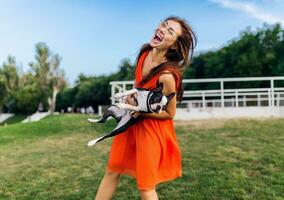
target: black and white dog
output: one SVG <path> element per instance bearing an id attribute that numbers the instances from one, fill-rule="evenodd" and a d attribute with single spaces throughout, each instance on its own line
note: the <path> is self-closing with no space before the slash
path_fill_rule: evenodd
<path id="1" fill-rule="evenodd" d="M 124 131 L 138 120 L 139 117 L 133 117 L 133 112 L 141 112 L 150 113 L 154 112 L 158 113 L 162 112 L 162 110 L 166 108 L 166 106 L 170 100 L 170 99 L 174 97 L 175 93 L 174 92 L 166 96 L 162 93 L 163 85 L 162 83 L 159 83 L 156 89 L 150 90 L 146 90 L 142 88 L 137 88 L 127 91 L 120 93 L 115 94 L 114 97 L 117 101 L 118 100 L 128 95 L 132 95 L 137 105 L 132 105 L 124 103 L 118 103 L 109 107 L 100 119 L 93 119 L 89 118 L 88 121 L 92 123 L 105 123 L 108 117 L 113 117 L 117 121 L 117 125 L 111 132 L 104 135 L 96 139 L 92 140 L 88 142 L 88 146 L 93 146 L 98 142 L 103 140 L 106 138 L 114 136 Z"/>

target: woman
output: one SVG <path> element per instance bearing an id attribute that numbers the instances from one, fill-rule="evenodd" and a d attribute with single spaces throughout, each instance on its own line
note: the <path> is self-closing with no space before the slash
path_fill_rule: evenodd
<path id="1" fill-rule="evenodd" d="M 96 200 L 101 200 L 110 199 L 115 191 L 121 174 L 126 174 L 136 178 L 137 186 L 140 192 L 141 199 L 150 200 L 157 200 L 158 196 L 155 190 L 156 185 L 161 182 L 172 180 L 182 176 L 181 161 L 181 153 L 177 141 L 174 128 L 173 120 L 176 110 L 176 102 L 181 100 L 183 91 L 182 88 L 182 76 L 185 66 L 189 64 L 189 54 L 191 60 L 196 41 L 196 37 L 187 22 L 179 17 L 171 16 L 162 21 L 155 31 L 154 35 L 150 42 L 143 45 L 138 56 L 136 61 L 135 78 L 135 87 L 142 87 L 146 89 L 152 89 L 156 87 L 157 83 L 162 82 L 164 86 L 163 91 L 165 95 L 175 92 L 176 96 L 170 100 L 165 111 L 158 113 L 135 113 L 135 117 L 140 117 L 139 121 L 125 131 L 125 132 L 114 137 L 110 152 L 110 155 L 105 174 L 97 192 Z M 134 104 L 133 99 L 129 96 L 125 101 L 130 104 Z"/>

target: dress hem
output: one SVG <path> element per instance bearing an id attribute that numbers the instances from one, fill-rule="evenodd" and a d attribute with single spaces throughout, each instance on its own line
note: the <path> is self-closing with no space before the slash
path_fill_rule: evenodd
<path id="1" fill-rule="evenodd" d="M 146 186 L 138 185 L 140 184 L 136 183 L 137 184 L 137 188 L 140 190 L 151 190 L 155 189 L 155 187 L 159 184 L 163 182 L 166 182 L 177 179 L 177 178 L 181 178 L 183 174 L 179 173 L 174 177 L 169 177 L 158 180 L 154 185 L 155 186 Z M 135 174 L 136 173 L 131 170 L 123 169 L 123 170 L 116 168 L 118 169 L 115 169 L 111 167 L 107 166 L 106 168 L 107 170 L 112 172 L 117 173 L 124 175 L 128 175 L 129 176 L 136 179 L 137 182 L 137 179 Z"/>

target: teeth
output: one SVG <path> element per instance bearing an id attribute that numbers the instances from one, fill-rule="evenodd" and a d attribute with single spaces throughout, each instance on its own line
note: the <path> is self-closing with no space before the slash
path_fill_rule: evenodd
<path id="1" fill-rule="evenodd" d="M 156 40 L 160 42 L 162 41 L 162 39 L 157 33 L 154 38 Z"/>
<path id="2" fill-rule="evenodd" d="M 156 36 L 161 40 L 162 40 L 162 38 L 157 32 Z"/>
<path id="3" fill-rule="evenodd" d="M 156 43 L 158 43 L 162 42 L 163 38 L 162 40 L 163 36 L 162 38 L 157 32 L 153 39 Z"/>

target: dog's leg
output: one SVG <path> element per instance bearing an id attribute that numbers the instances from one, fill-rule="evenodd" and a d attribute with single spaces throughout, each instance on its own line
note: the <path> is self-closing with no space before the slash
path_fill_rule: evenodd
<path id="1" fill-rule="evenodd" d="M 88 142 L 88 146 L 90 147 L 103 140 L 107 138 L 112 137 L 123 132 L 124 131 L 130 126 L 135 123 L 138 119 L 136 118 L 130 118 L 132 117 L 128 114 L 124 119 L 120 121 L 116 127 L 112 132 L 105 134 L 105 135 L 95 139 Z"/>
<path id="2" fill-rule="evenodd" d="M 106 122 L 106 121 L 109 116 L 113 116 L 110 114 L 113 114 L 109 111 L 106 111 L 101 118 L 97 119 L 88 118 L 87 120 L 92 123 L 102 123 Z"/>
<path id="3" fill-rule="evenodd" d="M 125 96 L 130 95 L 137 92 L 137 89 L 132 89 L 121 93 L 117 93 L 113 96 L 115 99 L 119 99 Z"/>
<path id="4" fill-rule="evenodd" d="M 116 104 L 119 108 L 128 109 L 134 111 L 135 111 L 139 112 L 139 108 L 135 106 L 133 106 L 129 104 L 122 103 L 118 103 Z"/>
<path id="5" fill-rule="evenodd" d="M 104 138 L 104 136 L 103 136 L 101 137 L 100 137 L 96 139 L 89 141 L 87 145 L 88 146 L 90 147 L 94 145 L 98 142 Z"/>
<path id="6" fill-rule="evenodd" d="M 91 123 L 95 123 L 99 122 L 102 118 L 98 119 L 88 118 L 87 120 Z"/>
<path id="7" fill-rule="evenodd" d="M 117 122 L 119 119 L 119 115 L 121 115 L 121 114 L 116 106 L 113 105 L 111 106 L 104 112 L 102 117 L 98 119 L 96 119 L 88 118 L 88 121 L 92 123 L 102 123 L 106 122 L 106 120 L 110 117 L 112 117 L 116 119 Z"/>

